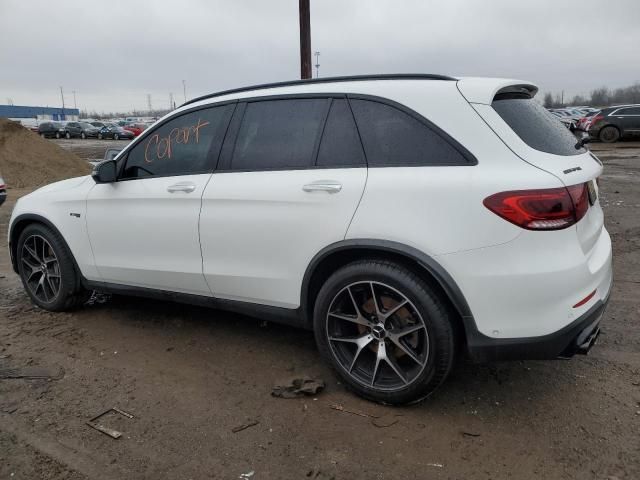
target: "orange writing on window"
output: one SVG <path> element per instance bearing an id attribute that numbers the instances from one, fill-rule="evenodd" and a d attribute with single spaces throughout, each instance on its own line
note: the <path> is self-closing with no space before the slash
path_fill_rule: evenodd
<path id="1" fill-rule="evenodd" d="M 200 129 L 206 126 L 210 123 L 199 118 L 196 124 L 189 126 L 171 129 L 168 135 L 162 137 L 157 133 L 151 136 L 147 141 L 145 149 L 145 163 L 151 163 L 156 159 L 171 159 L 173 154 L 174 148 L 176 144 L 180 144 L 199 143 Z"/>

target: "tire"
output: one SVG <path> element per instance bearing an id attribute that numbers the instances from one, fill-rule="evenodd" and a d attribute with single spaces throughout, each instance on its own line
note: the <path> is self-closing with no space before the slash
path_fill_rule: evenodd
<path id="1" fill-rule="evenodd" d="M 58 139 L 60 139 L 60 133 L 58 132 L 55 133 L 55 138 Z"/>
<path id="2" fill-rule="evenodd" d="M 40 136 L 41 138 L 46 139 L 46 135 L 43 133 L 41 133 Z"/>
<path id="3" fill-rule="evenodd" d="M 65 138 L 67 139 L 71 139 L 71 134 L 68 132 L 65 133 Z"/>
<path id="4" fill-rule="evenodd" d="M 620 137 L 620 131 L 614 126 L 609 125 L 601 129 L 598 136 L 601 141 L 605 143 L 615 143 Z"/>
<path id="5" fill-rule="evenodd" d="M 104 139 L 103 138 L 103 137 L 102 133 L 98 133 L 98 137 L 96 137 L 100 140 Z"/>
<path id="6" fill-rule="evenodd" d="M 395 405 L 419 402 L 433 393 L 447 377 L 453 367 L 456 351 L 456 342 L 452 314 L 437 293 L 423 280 L 399 264 L 378 260 L 361 260 L 346 265 L 330 276 L 318 293 L 314 309 L 314 332 L 318 348 L 347 386 L 360 396 L 376 402 Z M 371 290 L 376 294 L 376 308 L 372 299 Z M 360 314 L 355 308 L 358 303 Z"/>
<path id="7" fill-rule="evenodd" d="M 34 304 L 43 309 L 50 311 L 64 311 L 79 307 L 88 300 L 90 293 L 82 287 L 80 276 L 76 269 L 72 255 L 63 238 L 56 232 L 44 225 L 37 223 L 32 223 L 26 227 L 20 235 L 17 244 L 16 254 L 19 274 L 26 292 Z"/>
<path id="8" fill-rule="evenodd" d="M 116 133 L 114 133 L 113 138 L 115 140 L 119 140 L 119 135 Z"/>
<path id="9" fill-rule="evenodd" d="M 83 132 L 82 131 L 80 136 L 82 140 L 83 138 L 83 140 L 87 138 L 85 133 Z"/>

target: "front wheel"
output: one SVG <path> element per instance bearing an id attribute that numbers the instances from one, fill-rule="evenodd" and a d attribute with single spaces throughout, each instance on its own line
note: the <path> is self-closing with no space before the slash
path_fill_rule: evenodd
<path id="1" fill-rule="evenodd" d="M 599 137 L 602 142 L 609 143 L 614 143 L 619 139 L 620 135 L 620 131 L 616 127 L 612 126 L 603 127 L 599 133 Z"/>
<path id="2" fill-rule="evenodd" d="M 60 139 L 61 137 L 59 132 L 56 132 L 55 137 L 56 139 Z"/>
<path id="3" fill-rule="evenodd" d="M 75 268 L 71 252 L 60 235 L 42 224 L 31 224 L 25 228 L 18 239 L 17 248 L 17 255 L 18 269 L 24 288 L 31 299 L 38 307 L 51 311 L 61 311 L 68 310 L 81 305 L 88 299 L 90 293 L 82 287 L 80 277 Z"/>
<path id="4" fill-rule="evenodd" d="M 119 136 L 116 132 L 113 137 L 115 139 L 113 140 L 118 140 L 119 138 Z"/>
<path id="5" fill-rule="evenodd" d="M 66 140 L 67 139 L 71 139 L 71 135 L 68 131 L 65 135 Z"/>
<path id="6" fill-rule="evenodd" d="M 98 139 L 101 140 L 103 139 L 103 137 L 102 133 L 99 133 L 98 135 Z"/>
<path id="7" fill-rule="evenodd" d="M 82 140 L 86 139 L 86 134 L 83 132 L 81 132 L 81 139 L 84 139 Z"/>
<path id="8" fill-rule="evenodd" d="M 314 309 L 314 328 L 316 341 L 321 352 L 348 386 L 358 394 L 370 400 L 390 404 L 415 403 L 429 396 L 447 377 L 453 365 L 455 356 L 455 337 L 451 313 L 437 293 L 422 279 L 398 264 L 377 260 L 364 260 L 349 264 L 337 271 L 328 279 L 319 292 Z"/>

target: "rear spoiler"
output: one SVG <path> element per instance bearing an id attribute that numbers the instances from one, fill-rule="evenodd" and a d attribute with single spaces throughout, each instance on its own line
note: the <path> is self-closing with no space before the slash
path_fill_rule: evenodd
<path id="1" fill-rule="evenodd" d="M 457 88 L 466 100 L 471 103 L 485 104 L 490 105 L 496 97 L 501 98 L 533 98 L 538 91 L 538 87 L 526 81 L 511 79 L 488 78 L 463 77 L 457 81 Z"/>

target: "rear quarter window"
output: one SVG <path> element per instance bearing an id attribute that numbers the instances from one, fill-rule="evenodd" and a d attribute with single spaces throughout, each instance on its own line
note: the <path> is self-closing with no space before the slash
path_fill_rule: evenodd
<path id="1" fill-rule="evenodd" d="M 582 154 L 586 151 L 584 148 L 576 149 L 575 146 L 578 140 L 568 128 L 563 125 L 558 118 L 550 113 L 538 102 L 530 98 L 496 98 L 492 103 L 492 107 L 517 135 L 530 147 L 536 150 L 556 155 L 567 156 Z"/>

